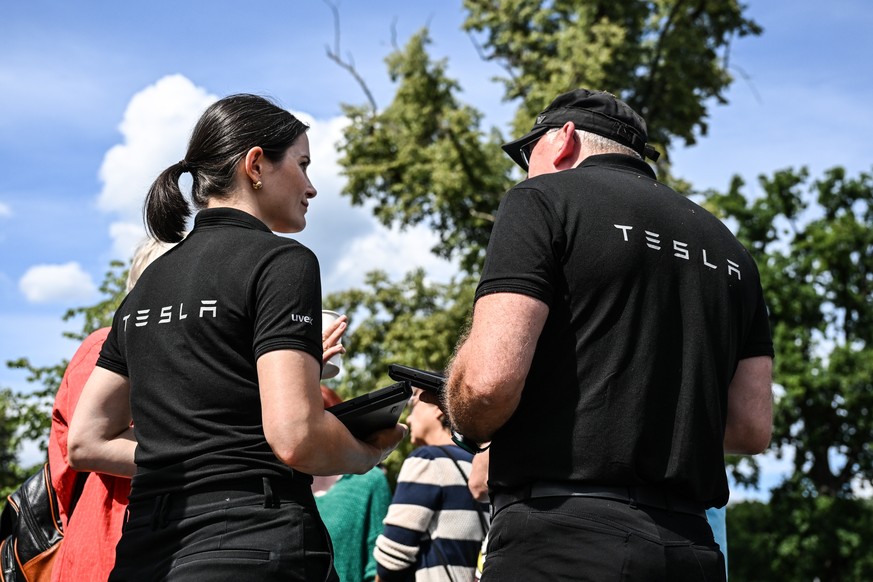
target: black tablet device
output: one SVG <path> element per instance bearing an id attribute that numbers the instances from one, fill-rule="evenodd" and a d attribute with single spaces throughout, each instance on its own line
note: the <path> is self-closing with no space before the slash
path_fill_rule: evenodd
<path id="1" fill-rule="evenodd" d="M 424 390 L 440 393 L 443 389 L 445 381 L 443 375 L 437 373 L 397 364 L 389 364 L 388 376 L 395 381 L 408 381 L 412 386 L 420 388 Z"/>
<path id="2" fill-rule="evenodd" d="M 332 413 L 342 422 L 356 438 L 363 439 L 378 430 L 392 427 L 397 423 L 401 414 L 412 394 L 412 389 L 408 381 L 400 381 L 388 386 L 359 396 L 327 408 L 326 410 Z"/>

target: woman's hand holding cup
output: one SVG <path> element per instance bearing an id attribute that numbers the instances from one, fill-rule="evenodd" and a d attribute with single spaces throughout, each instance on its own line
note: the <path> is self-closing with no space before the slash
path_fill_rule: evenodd
<path id="1" fill-rule="evenodd" d="M 341 355 L 345 353 L 345 349 L 340 342 L 342 337 L 346 330 L 348 319 L 346 315 L 342 315 L 336 312 L 328 310 L 322 310 L 322 317 L 323 363 L 321 379 L 326 379 L 334 377 L 338 374 L 341 368 Z"/>

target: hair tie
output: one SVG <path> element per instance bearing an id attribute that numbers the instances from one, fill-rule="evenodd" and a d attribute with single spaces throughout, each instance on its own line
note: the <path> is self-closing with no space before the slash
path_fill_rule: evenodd
<path id="1" fill-rule="evenodd" d="M 187 161 L 183 159 L 178 162 L 178 166 L 179 165 L 182 172 L 183 173 L 188 172 L 192 171 L 191 170 L 190 166 Z"/>

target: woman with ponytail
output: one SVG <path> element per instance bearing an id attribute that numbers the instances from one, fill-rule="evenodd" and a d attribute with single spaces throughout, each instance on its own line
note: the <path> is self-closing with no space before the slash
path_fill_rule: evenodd
<path id="1" fill-rule="evenodd" d="M 129 508 L 110 580 L 335 580 L 329 539 L 317 512 L 310 488 L 312 476 L 367 472 L 390 453 L 406 433 L 402 424 L 376 433 L 364 441 L 356 440 L 334 416 L 325 412 L 319 387 L 322 363 L 343 349 L 339 343 L 346 324 L 343 317 L 322 337 L 319 264 L 311 251 L 292 239 L 274 234 L 300 232 L 315 189 L 307 176 L 310 156 L 306 125 L 270 101 L 254 95 L 232 95 L 210 106 L 195 126 L 184 159 L 161 172 L 149 190 L 143 210 L 148 231 L 158 240 L 180 243 L 149 267 L 119 308 L 95 369 L 85 388 L 69 430 L 69 459 L 73 468 L 133 477 Z M 191 203 L 197 211 L 190 234 L 184 236 L 192 210 L 177 181 L 185 171 L 192 175 Z"/>

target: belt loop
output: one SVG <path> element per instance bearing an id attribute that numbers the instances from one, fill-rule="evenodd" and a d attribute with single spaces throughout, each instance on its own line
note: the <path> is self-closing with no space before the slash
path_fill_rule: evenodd
<path id="1" fill-rule="evenodd" d="M 634 487 L 628 487 L 627 489 L 628 503 L 629 507 L 634 510 L 638 508 L 637 503 L 637 498 Z"/>
<path id="2" fill-rule="evenodd" d="M 162 529 L 166 526 L 168 511 L 169 513 L 170 497 L 169 493 L 168 494 L 160 495 L 155 498 L 155 506 L 152 513 L 151 526 L 152 530 Z"/>
<path id="3" fill-rule="evenodd" d="M 274 495 L 269 477 L 263 477 L 264 499 L 264 508 L 274 508 L 279 506 L 278 499 Z"/>

